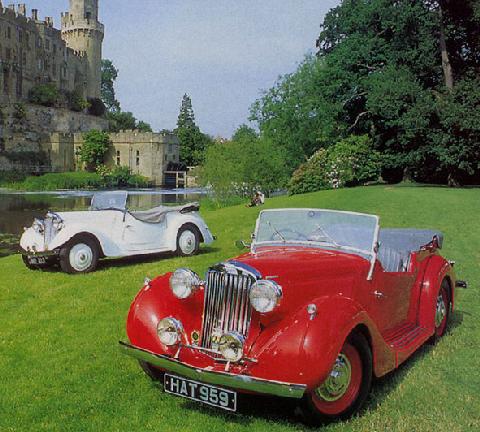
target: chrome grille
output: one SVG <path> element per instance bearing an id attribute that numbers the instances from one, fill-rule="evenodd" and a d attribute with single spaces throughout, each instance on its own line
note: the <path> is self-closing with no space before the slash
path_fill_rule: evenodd
<path id="1" fill-rule="evenodd" d="M 212 336 L 217 336 L 230 331 L 234 331 L 246 336 L 248 332 L 251 318 L 251 307 L 249 299 L 249 289 L 255 280 L 251 275 L 245 274 L 233 274 L 222 271 L 214 270 L 210 270 L 207 274 L 207 283 L 205 294 L 202 335 L 200 345 L 205 348 L 216 350 L 217 346 Z"/>

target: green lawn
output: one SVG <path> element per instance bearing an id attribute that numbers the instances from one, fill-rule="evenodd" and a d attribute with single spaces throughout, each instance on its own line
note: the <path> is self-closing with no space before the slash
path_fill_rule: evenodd
<path id="1" fill-rule="evenodd" d="M 296 417 L 291 403 L 269 398 L 242 398 L 242 415 L 230 415 L 164 394 L 158 386 L 147 379 L 134 361 L 118 353 L 117 340 L 125 338 L 125 319 L 131 301 L 141 286 L 145 275 L 154 276 L 185 265 L 203 274 L 208 265 L 238 254 L 233 240 L 248 238 L 259 210 L 238 206 L 202 213 L 218 239 L 212 247 L 202 249 L 201 255 L 187 259 L 169 257 L 141 260 L 106 261 L 94 275 L 71 276 L 56 272 L 33 272 L 25 269 L 18 255 L 0 259 L 0 431 L 37 431 L 50 430 L 73 431 L 251 431 L 258 430 L 281 431 L 306 430 Z M 480 304 L 478 290 L 480 279 L 480 189 L 462 189 L 376 186 L 323 192 L 268 200 L 266 207 L 309 207 L 345 209 L 380 214 L 382 226 L 432 228 L 441 229 L 445 234 L 444 255 L 457 261 L 457 275 L 470 282 L 470 290 L 459 292 L 457 306 L 449 332 L 438 345 L 425 347 L 398 370 L 374 384 L 373 392 L 362 415 L 346 423 L 333 424 L 323 429 L 330 431 L 480 431 Z"/>

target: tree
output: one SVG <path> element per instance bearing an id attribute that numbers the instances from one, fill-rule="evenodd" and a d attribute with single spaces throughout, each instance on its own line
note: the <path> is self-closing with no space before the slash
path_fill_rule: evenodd
<path id="1" fill-rule="evenodd" d="M 120 104 L 116 98 L 114 84 L 118 76 L 118 69 L 116 69 L 112 61 L 107 59 L 103 59 L 101 65 L 101 72 L 102 76 L 101 87 L 101 96 L 102 100 L 106 107 L 108 112 L 112 113 L 116 113 L 120 111 Z"/>
<path id="2" fill-rule="evenodd" d="M 183 97 L 177 122 L 177 127 L 175 131 L 180 141 L 180 159 L 188 166 L 194 166 L 203 162 L 206 149 L 213 140 L 209 137 L 201 132 L 199 128 L 195 123 L 195 117 L 192 105 L 191 99 L 186 93 Z"/>
<path id="3" fill-rule="evenodd" d="M 242 124 L 237 128 L 232 137 L 232 141 L 251 140 L 258 138 L 258 135 L 256 131 L 252 128 L 245 124 Z"/>
<path id="4" fill-rule="evenodd" d="M 102 165 L 106 154 L 111 144 L 111 142 L 108 133 L 97 130 L 91 130 L 83 135 L 83 143 L 79 153 L 80 159 L 85 165 L 86 170 L 90 172 L 94 172 L 98 166 Z"/>
<path id="5" fill-rule="evenodd" d="M 368 135 L 372 138 L 375 149 L 381 152 L 384 166 L 384 175 L 423 178 L 428 171 L 430 182 L 449 176 L 451 184 L 456 182 L 455 178 L 471 178 L 476 162 L 474 140 L 463 136 L 466 125 L 452 124 L 451 110 L 459 113 L 471 103 L 461 98 L 455 87 L 469 88 L 472 94 L 470 100 L 480 98 L 480 88 L 471 84 L 480 70 L 480 3 L 475 0 L 398 0 L 343 0 L 339 6 L 331 10 L 325 17 L 317 43 L 318 58 L 307 57 L 294 73 L 283 77 L 252 106 L 251 119 L 257 121 L 261 134 L 287 150 L 290 172 L 319 149 L 327 149 L 338 141 L 352 135 Z M 466 128 L 476 137 L 475 124 Z M 425 169 L 427 165 L 435 166 L 433 170 Z M 455 159 L 459 165 L 451 165 Z"/>
<path id="6" fill-rule="evenodd" d="M 141 132 L 152 132 L 152 128 L 151 128 L 150 124 L 147 123 L 143 121 L 138 121 L 135 128 Z"/>

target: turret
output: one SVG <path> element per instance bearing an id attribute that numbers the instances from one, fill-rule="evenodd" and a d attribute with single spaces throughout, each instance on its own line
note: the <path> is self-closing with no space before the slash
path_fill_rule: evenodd
<path id="1" fill-rule="evenodd" d="M 104 26 L 98 20 L 98 0 L 70 0 L 70 9 L 68 13 L 62 14 L 62 37 L 65 41 L 68 47 L 79 53 L 87 58 L 88 68 L 86 72 L 87 81 L 85 91 L 85 96 L 95 98 L 100 98 L 101 80 L 101 70 L 102 46 L 104 35 Z"/>

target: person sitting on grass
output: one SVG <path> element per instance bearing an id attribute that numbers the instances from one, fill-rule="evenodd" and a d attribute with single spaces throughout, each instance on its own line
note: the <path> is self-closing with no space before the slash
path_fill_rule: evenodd
<path id="1" fill-rule="evenodd" d="M 249 207 L 254 207 L 262 205 L 265 203 L 265 195 L 260 191 L 256 191 L 253 197 L 252 198 L 250 204 L 246 206 Z"/>

